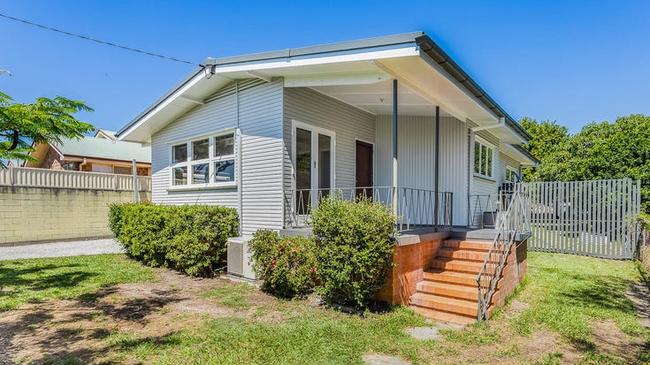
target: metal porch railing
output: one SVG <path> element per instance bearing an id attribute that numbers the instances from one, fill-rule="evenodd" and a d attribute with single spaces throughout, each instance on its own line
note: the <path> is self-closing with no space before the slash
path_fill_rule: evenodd
<path id="1" fill-rule="evenodd" d="M 519 235 L 530 231 L 530 203 L 528 198 L 521 188 L 517 188 L 512 192 L 508 192 L 507 199 L 503 199 L 501 205 L 502 210 L 498 210 L 498 216 L 496 222 L 496 234 L 476 279 L 478 290 L 478 310 L 477 319 L 480 321 L 488 318 L 488 311 L 499 280 L 511 249 L 516 240 Z"/>
<path id="2" fill-rule="evenodd" d="M 299 228 L 308 226 L 312 209 L 322 199 L 332 196 L 349 201 L 353 201 L 364 198 L 383 203 L 392 210 L 395 203 L 397 210 L 397 228 L 399 232 L 422 227 L 435 227 L 440 230 L 450 229 L 453 225 L 453 192 L 436 192 L 431 190 L 401 187 L 374 186 L 376 187 L 342 187 L 322 189 L 288 189 L 284 191 L 284 228 Z"/>

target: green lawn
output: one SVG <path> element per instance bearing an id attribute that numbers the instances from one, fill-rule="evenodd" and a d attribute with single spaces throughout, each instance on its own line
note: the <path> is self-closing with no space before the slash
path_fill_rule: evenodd
<path id="1" fill-rule="evenodd" d="M 462 330 L 442 330 L 443 338 L 436 341 L 417 341 L 404 333 L 406 327 L 427 325 L 425 319 L 406 308 L 396 308 L 386 313 L 367 313 L 363 316 L 346 314 L 330 309 L 312 306 L 305 300 L 288 301 L 273 298 L 246 285 L 215 280 L 190 289 L 174 286 L 185 297 L 223 309 L 219 314 L 183 313 L 164 307 L 140 326 L 120 326 L 107 315 L 99 316 L 94 326 L 106 327 L 106 335 L 97 339 L 103 345 L 101 354 L 55 356 L 48 361 L 57 364 L 99 362 L 176 364 L 361 364 L 363 354 L 370 352 L 400 356 L 414 364 L 472 364 L 476 363 L 553 364 L 572 362 L 596 364 L 650 363 L 650 331 L 639 324 L 631 302 L 624 296 L 628 286 L 642 279 L 635 263 L 556 254 L 530 253 L 527 281 L 511 299 L 511 304 L 486 323 L 470 326 Z M 153 280 L 152 271 L 118 255 L 0 262 L 0 282 L 3 286 L 0 304 L 3 308 L 14 308 L 31 299 L 70 298 L 119 282 Z M 624 352 L 618 353 L 602 348 L 594 333 L 596 325 L 609 322 L 620 335 Z M 111 307 L 114 312 L 122 301 L 129 303 L 127 298 L 117 298 Z M 75 339 L 83 339 L 83 327 L 75 327 Z M 172 330 L 166 327 L 170 322 L 176 325 Z"/>
<path id="2" fill-rule="evenodd" d="M 631 262 L 597 259 L 558 254 L 530 253 L 530 270 L 528 275 L 526 288 L 519 293 L 517 299 L 530 304 L 529 308 L 511 322 L 517 332 L 526 335 L 543 325 L 563 335 L 566 339 L 576 342 L 589 342 L 591 333 L 590 324 L 596 320 L 613 320 L 623 332 L 635 336 L 641 335 L 643 330 L 636 316 L 632 303 L 624 295 L 631 284 L 642 279 L 637 267 Z"/>
<path id="3" fill-rule="evenodd" d="M 120 255 L 97 255 L 60 258 L 34 259 L 6 261 L 0 261 L 0 311 L 14 309 L 27 302 L 36 301 L 49 298 L 64 299 L 76 298 L 80 295 L 94 292 L 100 288 L 122 283 L 150 281 L 154 279 L 154 271 Z"/>

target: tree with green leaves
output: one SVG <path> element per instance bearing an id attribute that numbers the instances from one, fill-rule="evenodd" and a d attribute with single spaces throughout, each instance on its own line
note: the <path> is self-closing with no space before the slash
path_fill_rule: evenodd
<path id="1" fill-rule="evenodd" d="M 571 137 L 567 128 L 558 124 L 554 121 L 548 121 L 538 122 L 533 119 L 528 118 L 524 118 L 519 122 L 531 136 L 531 139 L 524 147 L 540 161 L 540 165 L 533 169 L 525 169 L 523 178 L 527 181 L 548 181 L 559 180 L 564 170 L 568 168 L 569 157 L 568 150 Z"/>
<path id="2" fill-rule="evenodd" d="M 4 160 L 16 159 L 21 160 L 30 160 L 34 159 L 28 154 L 33 150 L 33 146 L 38 143 L 61 142 L 62 138 L 80 138 L 85 134 L 91 132 L 94 128 L 91 124 L 77 120 L 73 114 L 82 111 L 93 111 L 85 103 L 58 96 L 53 99 L 42 97 L 37 98 L 35 102 L 27 104 L 15 103 L 11 97 L 4 93 L 0 92 L 0 168 L 5 166 Z"/>
<path id="3" fill-rule="evenodd" d="M 537 122 L 531 119 L 521 120 L 522 126 L 532 135 L 532 140 L 525 147 L 541 161 L 540 166 L 525 173 L 525 178 L 530 181 L 560 181 L 629 178 L 641 181 L 641 188 L 644 211 L 650 213 L 650 116 L 635 114 L 620 118 L 613 122 L 590 123 L 583 127 L 579 133 L 570 136 L 567 129 L 553 122 Z"/>

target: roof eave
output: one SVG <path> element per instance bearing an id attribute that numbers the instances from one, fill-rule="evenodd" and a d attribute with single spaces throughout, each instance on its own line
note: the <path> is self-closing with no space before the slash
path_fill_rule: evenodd
<path id="1" fill-rule="evenodd" d="M 513 145 L 513 146 L 516 150 L 524 155 L 528 158 L 533 162 L 533 166 L 538 166 L 540 163 L 540 161 L 521 145 Z"/>
<path id="2" fill-rule="evenodd" d="M 250 54 L 246 55 L 215 58 L 206 58 L 203 64 L 222 66 L 236 64 L 243 64 L 251 62 L 269 61 L 273 60 L 304 56 L 312 56 L 338 52 L 361 50 L 379 47 L 395 46 L 403 44 L 414 43 L 418 37 L 425 35 L 423 31 L 368 38 L 361 40 L 356 40 L 325 44 L 296 48 L 290 48 L 282 50 Z"/>
<path id="3" fill-rule="evenodd" d="M 505 119 L 507 125 L 513 129 L 527 141 L 532 137 L 500 106 L 449 56 L 425 33 L 416 38 L 416 42 L 422 51 L 424 52 L 436 62 L 461 84 L 489 110 L 497 116 Z"/>
<path id="4" fill-rule="evenodd" d="M 200 66 L 196 68 L 178 84 L 169 90 L 161 97 L 153 103 L 147 108 L 115 133 L 115 137 L 120 140 L 123 134 L 136 124 L 145 116 L 152 111 L 167 99 L 173 94 L 183 87 L 201 72 L 205 70 L 206 66 Z"/>
<path id="5" fill-rule="evenodd" d="M 185 86 L 207 67 L 221 66 L 244 65 L 258 62 L 262 63 L 282 59 L 288 59 L 296 57 L 313 56 L 337 52 L 353 51 L 386 46 L 392 46 L 411 43 L 416 45 L 421 51 L 425 53 L 441 67 L 452 77 L 458 81 L 460 85 L 482 105 L 496 116 L 505 120 L 507 126 L 525 141 L 530 140 L 530 135 L 500 106 L 429 37 L 423 32 L 408 33 L 343 42 L 299 48 L 288 49 L 240 56 L 206 59 L 203 66 L 197 68 L 179 84 L 170 90 L 116 133 L 117 139 L 124 140 L 124 134 L 135 126 L 150 113 Z"/>

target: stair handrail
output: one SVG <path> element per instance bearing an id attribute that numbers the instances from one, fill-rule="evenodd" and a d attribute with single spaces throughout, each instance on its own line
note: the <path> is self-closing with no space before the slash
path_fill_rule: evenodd
<path id="1" fill-rule="evenodd" d="M 480 270 L 476 278 L 478 291 L 477 312 L 477 320 L 482 321 L 488 319 L 488 310 L 499 279 L 506 262 L 507 257 L 516 238 L 519 232 L 526 229 L 527 220 L 525 199 L 523 199 L 519 189 L 516 189 L 508 200 L 505 211 L 500 215 L 497 224 L 496 234 L 486 255 Z"/>

